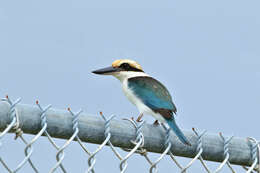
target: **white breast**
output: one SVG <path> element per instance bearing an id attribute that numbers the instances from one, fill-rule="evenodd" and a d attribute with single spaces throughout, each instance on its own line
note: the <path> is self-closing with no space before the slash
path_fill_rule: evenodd
<path id="1" fill-rule="evenodd" d="M 124 93 L 129 100 L 131 102 L 139 109 L 140 113 L 144 113 L 146 109 L 146 107 L 149 108 L 146 106 L 145 106 L 139 98 L 135 96 L 133 92 L 128 86 L 128 80 L 124 80 L 122 83 L 122 88 Z"/>
<path id="2" fill-rule="evenodd" d="M 165 122 L 164 118 L 159 114 L 154 112 L 155 111 L 153 111 L 142 102 L 138 97 L 134 95 L 133 91 L 128 87 L 128 81 L 127 79 L 122 81 L 122 86 L 124 94 L 125 94 L 129 101 L 133 103 L 138 109 L 141 115 L 142 114 L 147 114 L 151 115 L 156 119 L 157 119 L 161 122 Z"/>
<path id="3" fill-rule="evenodd" d="M 159 120 L 159 121 L 164 123 L 165 121 L 165 119 L 158 113 L 153 112 L 151 109 L 144 104 L 143 103 L 139 98 L 134 95 L 132 90 L 128 87 L 128 79 L 133 77 L 144 76 L 150 76 L 143 72 L 134 72 L 126 71 L 122 71 L 120 72 L 113 73 L 113 76 L 120 80 L 120 81 L 122 85 L 123 91 L 126 96 L 129 100 L 131 102 L 137 107 L 140 113 L 152 115 L 155 119 Z"/>

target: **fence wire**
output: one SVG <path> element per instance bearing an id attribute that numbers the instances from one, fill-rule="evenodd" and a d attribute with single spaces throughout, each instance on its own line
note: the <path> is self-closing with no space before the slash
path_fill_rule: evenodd
<path id="1" fill-rule="evenodd" d="M 186 134 L 190 139 L 192 143 L 192 147 L 186 146 L 182 144 L 171 134 L 171 130 L 162 124 L 162 128 L 149 126 L 144 122 L 138 123 L 131 119 L 120 120 L 116 125 L 111 124 L 115 116 L 113 115 L 108 118 L 100 111 L 100 117 L 92 117 L 89 119 L 83 119 L 87 117 L 82 114 L 82 109 L 75 113 L 69 107 L 66 113 L 52 109 L 50 105 L 43 108 L 37 100 L 35 106 L 24 105 L 20 104 L 21 98 L 13 101 L 8 96 L 0 101 L 0 130 L 2 131 L 0 135 L 0 150 L 5 136 L 9 133 L 16 133 L 15 139 L 20 138 L 24 144 L 24 158 L 16 167 L 11 168 L 6 160 L 0 155 L 0 162 L 7 172 L 12 173 L 20 172 L 21 168 L 28 162 L 33 172 L 37 173 L 41 172 L 35 165 L 31 158 L 34 151 L 33 145 L 43 134 L 56 151 L 56 162 L 48 173 L 53 173 L 60 169 L 63 173 L 67 173 L 66 167 L 62 163 L 65 157 L 65 151 L 73 141 L 77 142 L 88 159 L 88 166 L 85 170 L 85 173 L 95 173 L 95 165 L 97 161 L 96 157 L 105 146 L 109 147 L 114 155 L 118 160 L 119 168 L 118 172 L 125 173 L 128 167 L 128 159 L 135 154 L 140 154 L 151 167 L 146 172 L 154 173 L 159 172 L 158 166 L 165 157 L 170 158 L 177 167 L 181 173 L 185 173 L 189 170 L 192 170 L 192 166 L 197 160 L 202 166 L 204 171 L 208 173 L 217 173 L 222 171 L 224 166 L 227 166 L 231 173 L 236 173 L 233 164 L 242 166 L 246 173 L 259 172 L 259 143 L 255 138 L 239 139 L 233 139 L 236 137 L 224 137 L 222 133 L 205 137 L 206 131 L 200 133 L 195 129 Z M 207 165 L 206 160 L 210 160 L 220 162 L 219 166 L 214 170 L 211 170 Z M 89 151 L 83 142 L 89 142 L 99 144 L 95 151 Z M 182 156 L 192 158 L 185 166 L 181 164 L 176 156 Z M 59 146 L 54 142 L 53 137 L 67 139 L 63 145 Z M 28 133 L 35 135 L 29 142 L 23 137 L 23 133 Z M 160 153 L 157 159 L 153 160 L 149 157 L 149 152 L 153 152 Z M 119 153 L 120 148 L 128 153 L 123 156 Z M 57 127 L 65 127 L 61 130 L 57 130 Z M 151 136 L 159 138 L 154 140 Z M 84 133 L 79 133 L 84 130 Z"/>

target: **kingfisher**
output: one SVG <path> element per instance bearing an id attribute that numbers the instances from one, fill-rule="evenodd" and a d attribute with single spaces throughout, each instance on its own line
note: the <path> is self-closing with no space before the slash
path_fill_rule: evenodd
<path id="1" fill-rule="evenodd" d="M 166 87 L 160 82 L 154 78 L 145 73 L 142 68 L 140 64 L 132 60 L 126 59 L 120 59 L 113 62 L 111 67 L 103 68 L 98 70 L 92 71 L 92 73 L 102 75 L 111 75 L 115 77 L 120 81 L 122 85 L 123 91 L 126 96 L 138 109 L 140 113 L 136 121 L 140 122 L 144 114 L 148 114 L 153 116 L 156 120 L 154 124 L 158 125 L 160 121 L 162 123 L 167 123 L 174 132 L 181 142 L 187 145 L 191 146 L 191 144 L 177 125 L 175 120 L 175 116 L 177 111 L 176 107 L 173 102 L 170 94 Z"/>

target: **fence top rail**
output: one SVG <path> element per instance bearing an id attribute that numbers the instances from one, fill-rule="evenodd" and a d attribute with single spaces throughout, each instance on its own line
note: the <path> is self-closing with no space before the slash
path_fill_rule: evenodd
<path id="1" fill-rule="evenodd" d="M 191 142 L 192 146 L 187 146 L 182 144 L 172 132 L 169 138 L 171 145 L 170 150 L 172 154 L 185 157 L 194 158 L 198 152 L 198 140 L 201 140 L 203 151 L 202 155 L 203 159 L 212 161 L 221 162 L 225 159 L 225 142 L 228 142 L 229 162 L 233 164 L 248 166 L 252 165 L 254 161 L 252 154 L 252 149 L 253 143 L 246 139 L 247 138 L 233 137 L 230 141 L 224 140 L 223 135 L 206 133 L 202 135 L 200 139 L 198 137 L 193 131 L 188 131 L 184 130 L 185 134 Z M 100 115 L 91 115 L 83 112 L 78 114 L 78 130 L 79 128 L 78 136 L 82 141 L 97 144 L 102 144 L 106 138 L 105 133 L 106 129 L 105 122 Z M 69 139 L 74 132 L 73 129 L 73 118 L 70 111 L 51 108 L 45 111 L 47 126 L 47 132 L 53 137 L 65 139 Z M 41 120 L 42 110 L 36 105 L 32 105 L 18 104 L 14 106 L 19 117 L 19 126 L 24 133 L 33 134 L 37 134 L 42 128 L 42 118 Z M 120 119 L 112 119 L 109 124 L 111 136 L 110 141 L 114 146 L 124 148 L 132 148 L 136 146 L 129 141 L 136 139 L 136 128 L 128 121 Z M 143 148 L 150 152 L 161 153 L 165 152 L 165 141 L 167 133 L 162 126 L 156 126 L 144 123 L 141 129 L 144 139 Z M 8 124 L 12 121 L 12 117 L 10 115 L 10 105 L 5 101 L 0 101 L 0 131 L 5 130 Z"/>

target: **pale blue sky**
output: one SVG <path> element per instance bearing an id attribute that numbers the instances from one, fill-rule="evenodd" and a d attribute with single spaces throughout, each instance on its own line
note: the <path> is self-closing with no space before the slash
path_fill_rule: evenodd
<path id="1" fill-rule="evenodd" d="M 82 107 L 85 111 L 93 114 L 101 110 L 108 116 L 115 114 L 119 118 L 124 117 L 137 116 L 137 109 L 127 101 L 121 90 L 120 84 L 116 79 L 90 74 L 92 70 L 110 65 L 115 59 L 128 58 L 138 61 L 147 73 L 155 77 L 165 84 L 171 93 L 178 109 L 178 115 L 177 120 L 181 127 L 187 129 L 194 127 L 214 133 L 223 132 L 224 135 L 234 135 L 244 137 L 252 136 L 259 139 L 260 91 L 260 48 L 260 2 L 236 0 L 226 1 L 206 1 L 202 0 L 192 1 L 127 1 L 59 1 L 0 1 L 0 33 L 1 83 L 0 92 L 2 97 L 8 93 L 12 98 L 23 97 L 23 103 L 33 104 L 37 98 L 44 105 L 50 104 L 58 108 L 65 108 L 69 106 L 76 110 Z M 38 167 L 45 172 L 55 163 L 55 152 L 43 137 L 36 147 L 33 158 L 36 162 Z M 87 166 L 87 159 L 77 144 L 73 144 L 68 150 L 64 163 L 70 172 L 82 172 Z M 4 148 L 0 151 L 14 167 L 23 156 L 23 145 L 9 137 L 4 142 Z M 118 162 L 109 150 L 104 150 L 98 157 L 96 168 L 99 173 L 109 169 L 113 172 L 118 172 Z M 128 172 L 146 172 L 148 165 L 144 159 L 136 155 L 130 160 Z M 170 169 L 176 170 L 176 166 L 168 159 L 164 159 L 159 167 L 161 172 L 166 172 Z M 30 172 L 30 168 L 26 167 L 20 172 Z M 199 164 L 192 169 L 197 171 L 201 169 Z M 152 118 L 146 117 L 147 121 L 152 123 Z M 51 151 L 42 154 L 41 150 Z M 13 146 L 12 150 L 6 146 Z M 153 155 L 154 159 L 160 155 Z M 19 157 L 14 153 L 19 152 Z M 0 172 L 4 172 L 1 166 Z M 94 145 L 91 149 L 98 147 Z"/>

